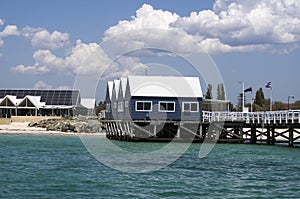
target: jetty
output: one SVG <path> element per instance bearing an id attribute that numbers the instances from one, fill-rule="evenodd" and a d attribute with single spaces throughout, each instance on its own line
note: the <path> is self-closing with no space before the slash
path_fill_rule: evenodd
<path id="1" fill-rule="evenodd" d="M 153 120 L 149 121 L 145 120 L 104 120 L 106 128 L 106 136 L 110 139 L 114 139 L 126 141 L 170 141 L 174 140 L 179 141 L 183 141 L 193 139 L 193 142 L 202 142 L 206 139 L 220 143 L 239 143 L 262 144 L 272 145 L 279 144 L 284 144 L 291 147 L 300 144 L 300 110 L 287 110 L 285 111 L 255 112 L 242 113 L 244 112 L 216 112 L 202 111 L 202 116 L 201 121 L 171 121 Z"/>
<path id="2" fill-rule="evenodd" d="M 287 143 L 288 147 L 299 143 L 300 139 L 300 110 L 273 111 L 259 112 L 234 112 L 224 111 L 225 107 L 223 102 L 217 101 L 213 103 L 204 100 L 199 77 L 156 76 L 129 76 L 107 82 L 105 102 L 106 106 L 104 122 L 106 129 L 106 135 L 109 139 L 113 139 L 131 141 L 168 141 L 210 142 L 237 143 L 250 143 L 255 144 L 264 143 L 270 145 L 280 143 Z M 208 103 L 212 111 L 207 111 L 203 110 L 203 104 Z"/>

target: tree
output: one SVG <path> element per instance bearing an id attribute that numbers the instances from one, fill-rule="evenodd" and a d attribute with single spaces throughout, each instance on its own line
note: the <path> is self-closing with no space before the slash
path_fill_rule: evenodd
<path id="1" fill-rule="evenodd" d="M 285 104 L 281 102 L 277 101 L 273 103 L 273 110 L 286 110 L 286 104 Z"/>
<path id="2" fill-rule="evenodd" d="M 217 89 L 217 99 L 220 100 L 225 100 L 225 94 L 224 87 L 223 83 L 219 83 L 221 84 L 218 84 Z"/>
<path id="3" fill-rule="evenodd" d="M 263 107 L 265 102 L 265 99 L 264 94 L 262 88 L 259 88 L 259 90 L 257 90 L 255 98 L 254 103 L 261 107 Z"/>
<path id="4" fill-rule="evenodd" d="M 300 100 L 295 101 L 292 105 L 291 103 L 290 107 L 292 109 L 300 109 Z"/>
<path id="5" fill-rule="evenodd" d="M 213 98 L 212 95 L 212 85 L 210 84 L 208 84 L 207 91 L 205 97 L 205 99 L 212 99 Z"/>
<path id="6" fill-rule="evenodd" d="M 98 115 L 101 111 L 106 109 L 106 105 L 104 101 L 100 101 L 98 105 L 97 107 L 96 105 L 96 115 Z"/>

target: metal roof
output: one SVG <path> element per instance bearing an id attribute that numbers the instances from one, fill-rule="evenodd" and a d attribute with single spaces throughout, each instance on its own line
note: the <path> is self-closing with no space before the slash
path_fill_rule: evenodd
<path id="1" fill-rule="evenodd" d="M 113 86 L 114 82 L 112 81 L 108 81 L 108 87 L 109 97 L 110 101 L 112 97 Z"/>
<path id="2" fill-rule="evenodd" d="M 81 105 L 88 109 L 94 109 L 96 104 L 96 99 L 92 98 L 82 98 L 81 101 Z"/>
<path id="3" fill-rule="evenodd" d="M 122 90 L 123 98 L 125 98 L 127 83 L 127 78 L 123 77 L 121 78 L 120 79 L 121 83 L 121 87 L 120 87 Z"/>
<path id="4" fill-rule="evenodd" d="M 35 90 L 23 89 L 25 90 L 19 89 L 0 89 L 0 99 L 5 97 L 6 96 L 15 96 L 17 101 L 18 100 L 25 98 L 23 97 L 30 96 L 40 96 L 41 98 L 40 102 L 45 102 L 47 106 L 48 105 L 60 105 L 69 106 L 76 105 L 78 102 L 80 95 L 78 90 Z"/>
<path id="5" fill-rule="evenodd" d="M 202 98 L 203 96 L 202 90 L 200 85 L 200 81 L 198 77 L 186 77 L 164 76 L 128 76 L 129 87 L 131 96 L 158 97 L 175 97 Z"/>
<path id="6" fill-rule="evenodd" d="M 113 88 L 115 91 L 115 96 L 117 100 L 118 98 L 119 91 L 120 85 L 120 80 L 118 79 L 116 80 L 114 80 L 114 88 Z"/>

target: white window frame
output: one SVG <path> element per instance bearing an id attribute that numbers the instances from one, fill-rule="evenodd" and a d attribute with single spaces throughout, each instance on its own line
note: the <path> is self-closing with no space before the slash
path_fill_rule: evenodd
<path id="1" fill-rule="evenodd" d="M 128 108 L 129 106 L 129 101 L 125 101 L 125 108 Z"/>
<path id="2" fill-rule="evenodd" d="M 111 104 L 109 103 L 107 103 L 106 106 L 106 112 L 110 113 L 108 112 L 110 112 L 110 108 Z"/>
<path id="3" fill-rule="evenodd" d="M 158 106 L 158 111 L 161 112 L 175 112 L 176 108 L 175 106 L 175 102 L 173 101 L 159 101 Z M 171 103 L 172 103 L 174 108 L 173 110 L 161 110 L 161 103 L 168 103 L 166 104 Z"/>
<path id="4" fill-rule="evenodd" d="M 183 102 L 182 105 L 182 112 L 196 112 L 194 113 L 199 112 L 199 102 Z M 197 111 L 192 111 L 191 108 L 191 104 L 193 104 L 196 103 L 197 105 Z M 185 104 L 189 104 L 189 110 L 185 110 L 184 107 Z"/>
<path id="5" fill-rule="evenodd" d="M 118 102 L 118 112 L 123 112 L 124 110 L 123 102 Z"/>
<path id="6" fill-rule="evenodd" d="M 136 101 L 135 104 L 135 111 L 138 112 L 152 112 L 152 101 Z M 145 109 L 141 110 L 137 110 L 137 103 L 150 103 L 151 105 L 151 106 L 150 110 L 143 110 Z M 144 105 L 143 106 L 144 108 Z"/>

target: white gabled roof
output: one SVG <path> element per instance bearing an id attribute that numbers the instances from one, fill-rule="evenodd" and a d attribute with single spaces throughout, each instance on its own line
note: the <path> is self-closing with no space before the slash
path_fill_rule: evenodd
<path id="1" fill-rule="evenodd" d="M 126 90 L 127 84 L 127 78 L 123 77 L 121 78 L 120 79 L 121 83 L 121 87 L 123 96 L 124 99 L 125 97 Z"/>
<path id="2" fill-rule="evenodd" d="M 111 81 L 108 81 L 108 89 L 109 97 L 110 101 L 112 97 L 113 83 L 115 82 Z"/>
<path id="3" fill-rule="evenodd" d="M 17 99 L 16 96 L 8 95 L 5 96 L 5 97 L 0 100 L 0 103 L 2 103 L 2 101 L 6 100 L 4 99 L 9 99 L 7 100 L 11 101 L 12 105 L 13 103 L 15 107 L 16 106 L 23 100 L 21 99 Z"/>
<path id="4" fill-rule="evenodd" d="M 114 87 L 116 98 L 117 100 L 118 98 L 120 84 L 120 80 L 118 79 L 119 80 L 114 80 Z"/>
<path id="5" fill-rule="evenodd" d="M 21 101 L 17 104 L 19 105 L 24 101 L 27 99 L 37 108 L 41 108 L 41 107 L 45 106 L 45 102 L 41 102 L 41 96 L 32 96 L 28 95 L 26 96 L 22 99 L 19 100 Z"/>
<path id="6" fill-rule="evenodd" d="M 89 98 L 82 98 L 81 101 L 81 105 L 88 109 L 94 109 L 95 108 L 96 100 L 97 99 Z"/>
<path id="7" fill-rule="evenodd" d="M 129 85 L 130 89 L 131 96 L 158 97 L 187 97 L 191 98 L 195 97 L 199 98 L 203 97 L 202 88 L 201 90 L 200 81 L 198 77 L 186 77 L 164 76 L 128 76 Z"/>

